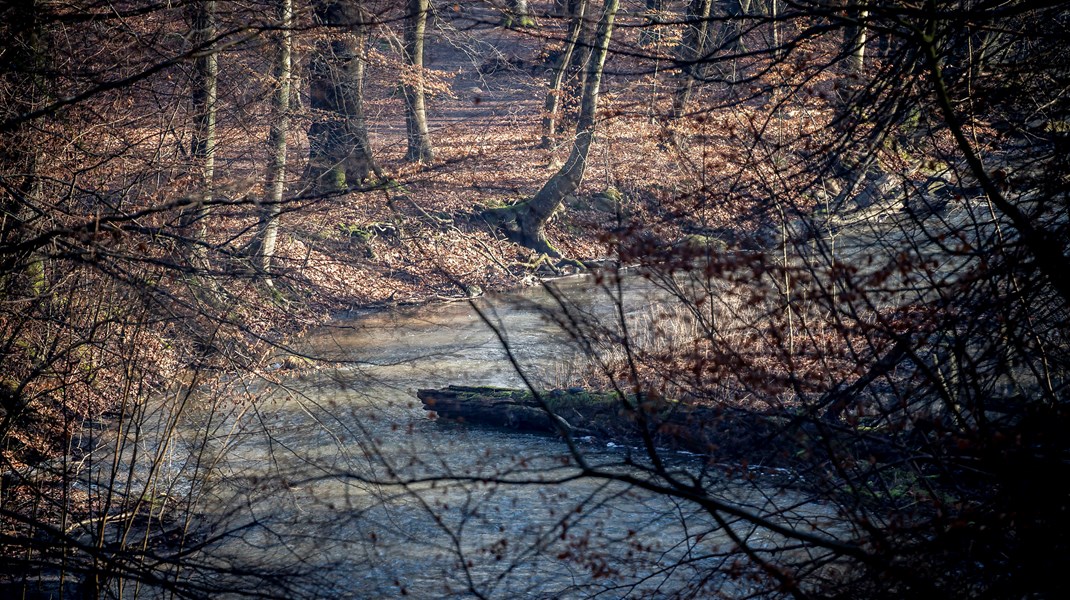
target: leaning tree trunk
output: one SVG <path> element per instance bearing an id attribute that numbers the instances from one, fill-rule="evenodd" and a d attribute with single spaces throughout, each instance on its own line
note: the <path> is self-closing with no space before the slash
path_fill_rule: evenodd
<path id="1" fill-rule="evenodd" d="M 554 176 L 550 178 L 533 198 L 514 207 L 518 241 L 529 247 L 552 256 L 561 256 L 548 242 L 545 235 L 545 225 L 562 204 L 564 197 L 572 193 L 579 187 L 586 169 L 588 155 L 595 133 L 597 107 L 603 70 L 612 34 L 614 20 L 620 0 L 605 0 L 591 59 L 591 67 L 584 86 L 574 142 L 567 161 Z"/>
<path id="2" fill-rule="evenodd" d="M 310 90 L 310 107 L 313 112 L 313 120 L 308 132 L 310 153 L 305 175 L 309 190 L 314 194 L 336 193 L 363 183 L 373 171 L 377 176 L 381 173 L 372 156 L 365 120 L 363 98 L 364 61 L 363 54 L 366 35 L 363 12 L 359 4 L 329 0 L 317 0 L 313 7 L 316 22 L 335 35 L 335 40 L 318 42 L 309 68 Z"/>
<path id="3" fill-rule="evenodd" d="M 194 126 L 190 153 L 196 188 L 193 192 L 193 205 L 184 212 L 181 218 L 181 227 L 197 242 L 203 241 L 207 230 L 206 217 L 207 206 L 213 198 L 217 100 L 218 54 L 211 44 L 216 35 L 216 2 L 211 0 L 189 4 L 194 57 L 192 81 L 192 114 Z"/>
<path id="4" fill-rule="evenodd" d="M 260 270 L 266 273 L 270 268 L 276 245 L 281 207 L 285 192 L 287 157 L 287 137 L 289 132 L 292 62 L 292 27 L 293 13 L 292 0 L 277 0 L 277 5 L 280 28 L 275 37 L 276 57 L 274 68 L 274 91 L 272 101 L 271 128 L 269 136 L 270 161 L 267 173 L 266 200 L 262 206 L 255 249 L 255 254 Z"/>
<path id="5" fill-rule="evenodd" d="M 433 158 L 433 152 L 427 125 L 423 65 L 424 43 L 427 17 L 430 9 L 429 0 L 409 0 L 404 29 L 404 49 L 405 59 L 410 71 L 407 77 L 403 78 L 402 85 L 405 102 L 408 145 L 406 160 L 417 162 L 430 162 Z"/>
<path id="6" fill-rule="evenodd" d="M 575 10 L 571 13 L 565 47 L 557 62 L 548 92 L 545 101 L 541 145 L 545 148 L 552 148 L 556 137 L 562 93 L 567 70 L 578 44 L 587 10 L 589 4 L 588 0 L 578 0 Z"/>
<path id="7" fill-rule="evenodd" d="M 706 50 L 710 17 L 712 4 L 712 0 L 692 0 L 688 3 L 686 18 L 686 28 L 677 49 L 677 57 L 681 64 L 678 82 L 673 97 L 673 117 L 678 118 L 684 114 L 687 105 L 693 92 L 695 82 L 701 75 L 703 71 L 700 62 Z"/>

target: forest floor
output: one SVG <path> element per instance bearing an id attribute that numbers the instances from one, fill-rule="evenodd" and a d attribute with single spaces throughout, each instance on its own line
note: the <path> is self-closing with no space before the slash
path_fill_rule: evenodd
<path id="1" fill-rule="evenodd" d="M 563 162 L 571 146 L 567 119 L 555 149 L 540 148 L 541 122 L 551 63 L 547 56 L 563 33 L 557 20 L 541 21 L 535 29 L 510 30 L 496 25 L 496 14 L 487 11 L 439 18 L 429 30 L 426 64 L 433 81 L 428 113 L 436 159 L 428 165 L 406 164 L 403 106 L 395 92 L 397 73 L 372 62 L 366 87 L 367 122 L 375 157 L 395 185 L 358 192 L 301 213 L 301 220 L 283 221 L 279 264 L 298 272 L 319 290 L 312 302 L 329 310 L 422 303 L 536 284 L 539 278 L 574 273 L 574 267 L 559 268 L 528 249 L 513 243 L 479 218 L 480 209 L 510 204 L 531 197 Z M 724 165 L 723 142 L 761 108 L 760 102 L 731 111 L 670 122 L 663 118 L 671 106 L 672 77 L 652 71 L 658 63 L 630 57 L 627 51 L 637 48 L 637 29 L 620 26 L 613 44 L 624 53 L 610 57 L 603 86 L 597 135 L 582 186 L 547 227 L 550 241 L 566 258 L 583 261 L 613 260 L 620 231 L 655 242 L 654 246 L 673 247 L 697 233 L 746 224 L 737 211 L 720 210 L 706 197 L 712 168 L 736 171 L 740 164 Z M 303 133 L 291 155 L 303 164 Z M 673 41 L 664 40 L 650 52 L 670 53 Z M 687 152 L 674 142 L 683 130 L 689 139 Z"/>

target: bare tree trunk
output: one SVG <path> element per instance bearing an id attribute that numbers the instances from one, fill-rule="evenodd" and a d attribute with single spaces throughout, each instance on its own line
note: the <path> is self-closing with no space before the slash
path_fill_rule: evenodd
<path id="1" fill-rule="evenodd" d="M 550 148 L 554 145 L 563 89 L 566 72 L 577 46 L 589 3 L 588 0 L 579 0 L 571 17 L 564 50 L 559 58 L 550 87 L 547 93 L 544 108 L 544 116 L 542 126 L 542 140 L 541 144 L 543 148 Z"/>
<path id="2" fill-rule="evenodd" d="M 214 165 L 216 142 L 217 85 L 218 77 L 218 54 L 210 45 L 216 34 L 216 0 L 201 1 L 190 4 L 190 22 L 195 55 L 192 82 L 192 101 L 194 128 L 190 152 L 197 188 L 194 192 L 194 205 L 182 215 L 181 226 L 187 230 L 191 228 L 190 235 L 196 240 L 203 240 L 207 231 L 206 216 L 206 205 L 213 200 Z"/>
<path id="3" fill-rule="evenodd" d="M 310 155 L 305 177 L 312 193 L 329 193 L 341 191 L 364 182 L 370 173 L 381 174 L 372 156 L 365 120 L 363 98 L 364 61 L 363 56 L 366 34 L 363 14 L 359 4 L 317 0 L 314 11 L 317 22 L 339 33 L 338 39 L 318 43 L 309 68 L 310 88 L 310 105 L 314 118 L 309 130 Z"/>
<path id="4" fill-rule="evenodd" d="M 255 253 L 261 270 L 265 272 L 269 270 L 275 250 L 279 225 L 278 221 L 285 190 L 287 158 L 287 139 L 290 123 L 290 107 L 292 64 L 292 27 L 293 13 L 292 0 L 277 0 L 278 17 L 281 28 L 275 37 L 276 57 L 274 68 L 274 91 L 272 101 L 272 122 L 269 138 L 271 158 L 267 173 L 266 200 L 261 210 Z"/>
<path id="5" fill-rule="evenodd" d="M 605 0 L 591 60 L 591 68 L 585 83 L 576 129 L 576 134 L 570 154 L 566 162 L 554 176 L 550 178 L 533 198 L 513 208 L 518 229 L 519 241 L 529 247 L 552 256 L 559 256 L 558 252 L 549 244 L 545 236 L 545 226 L 551 216 L 559 209 L 565 196 L 574 192 L 581 182 L 587 165 L 587 158 L 595 133 L 597 108 L 604 65 L 611 39 L 614 21 L 620 0 Z"/>
<path id="6" fill-rule="evenodd" d="M 430 162 L 433 158 L 433 152 L 427 125 L 423 65 L 424 44 L 427 16 L 430 9 L 429 0 L 409 0 L 404 30 L 404 50 L 406 62 L 410 69 L 409 77 L 403 78 L 402 85 L 406 111 L 406 122 L 408 137 L 408 149 L 406 155 L 406 160 L 417 162 Z"/>
<path id="7" fill-rule="evenodd" d="M 778 19 L 779 8 L 778 5 L 778 0 L 769 0 L 769 16 L 772 22 L 771 24 L 772 32 L 772 46 L 774 50 L 774 57 L 779 58 L 782 54 L 780 37 L 780 31 Z"/>
<path id="8" fill-rule="evenodd" d="M 848 25 L 844 30 L 844 49 L 849 56 L 848 65 L 852 73 L 861 73 L 864 68 L 865 56 L 865 48 L 867 41 L 867 33 L 863 23 L 868 18 L 868 11 L 859 9 L 852 1 L 847 8 Z"/>
<path id="9" fill-rule="evenodd" d="M 683 115 L 692 94 L 695 81 L 703 71 L 699 63 L 706 49 L 712 0 L 691 0 L 688 5 L 686 19 L 687 25 L 677 50 L 677 55 L 681 65 L 679 80 L 673 98 L 673 117 L 678 118 Z"/>
<path id="10" fill-rule="evenodd" d="M 580 27 L 576 43 L 568 61 L 565 65 L 565 71 L 561 103 L 568 109 L 576 107 L 575 98 L 581 98 L 585 87 L 587 78 L 592 68 L 591 64 L 592 48 L 595 42 L 595 32 L 589 15 L 590 11 L 585 9 L 582 18 L 577 19 Z M 589 0 L 570 0 L 568 7 L 570 15 L 575 15 L 579 13 L 581 3 L 589 6 Z"/>

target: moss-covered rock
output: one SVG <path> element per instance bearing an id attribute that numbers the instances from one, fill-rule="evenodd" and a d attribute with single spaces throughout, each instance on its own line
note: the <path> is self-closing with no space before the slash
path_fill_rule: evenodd
<path id="1" fill-rule="evenodd" d="M 616 188 L 611 186 L 593 195 L 590 199 L 589 208 L 598 212 L 616 215 L 624 213 L 624 204 L 625 196 Z"/>

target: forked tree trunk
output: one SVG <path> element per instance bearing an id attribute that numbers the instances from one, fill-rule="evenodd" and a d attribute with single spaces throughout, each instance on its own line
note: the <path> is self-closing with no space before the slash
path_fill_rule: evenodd
<path id="1" fill-rule="evenodd" d="M 591 61 L 593 47 L 595 43 L 596 34 L 590 18 L 590 0 L 569 0 L 568 10 L 570 15 L 575 15 L 579 13 L 581 3 L 586 5 L 584 15 L 578 22 L 580 27 L 577 40 L 568 60 L 565 64 L 565 70 L 560 103 L 565 109 L 570 110 L 576 107 L 575 98 L 582 98 L 583 91 L 586 86 L 587 78 L 594 67 Z"/>
<path id="2" fill-rule="evenodd" d="M 336 39 L 318 43 L 309 68 L 310 88 L 310 107 L 313 111 L 313 121 L 309 129 L 310 156 L 305 175 L 310 191 L 316 194 L 338 192 L 363 183 L 372 172 L 381 173 L 372 156 L 364 115 L 363 94 L 364 64 L 363 51 L 366 35 L 363 13 L 358 3 L 317 0 L 314 6 L 316 22 L 339 34 Z"/>
<path id="3" fill-rule="evenodd" d="M 409 76 L 403 79 L 402 84 L 405 108 L 408 143 L 406 160 L 417 162 L 430 162 L 433 158 L 433 152 L 427 125 L 423 65 L 424 44 L 427 18 L 430 7 L 429 0 L 409 0 L 404 29 L 404 49 L 405 59 L 410 71 Z"/>
<path id="4" fill-rule="evenodd" d="M 611 38 L 615 16 L 619 5 L 619 0 L 605 0 L 590 63 L 591 67 L 583 89 L 580 112 L 577 121 L 575 138 L 567 162 L 544 185 L 533 198 L 514 207 L 518 235 L 520 243 L 551 256 L 560 255 L 548 242 L 545 235 L 545 225 L 562 204 L 564 197 L 572 193 L 579 187 L 586 169 L 588 155 L 594 137 L 596 125 L 596 115 L 603 69 Z"/>
<path id="5" fill-rule="evenodd" d="M 266 273 L 270 268 L 276 245 L 281 207 L 285 192 L 287 157 L 287 137 L 289 132 L 292 59 L 292 25 L 293 15 L 292 0 L 277 0 L 278 17 L 281 28 L 275 36 L 276 61 L 274 67 L 274 88 L 271 113 L 272 122 L 269 137 L 269 146 L 271 157 L 267 173 L 266 200 L 261 210 L 255 252 L 260 270 Z"/>
<path id="6" fill-rule="evenodd" d="M 182 214 L 181 225 L 194 240 L 200 241 L 204 239 L 207 230 L 206 217 L 206 206 L 213 200 L 214 172 L 214 162 L 216 146 L 216 130 L 218 59 L 217 52 L 210 45 L 216 34 L 216 0 L 207 0 L 190 4 L 190 23 L 195 55 L 192 80 L 192 114 L 194 126 L 190 152 L 195 185 L 193 205 Z"/>
<path id="7" fill-rule="evenodd" d="M 673 117 L 678 118 L 684 114 L 694 88 L 695 82 L 701 75 L 703 71 L 700 62 L 706 50 L 709 27 L 709 20 L 712 8 L 712 0 L 692 0 L 688 3 L 686 18 L 686 28 L 677 49 L 677 55 L 681 65 L 677 86 L 673 96 Z"/>
<path id="8" fill-rule="evenodd" d="M 569 24 L 565 47 L 557 62 L 548 92 L 545 101 L 541 144 L 544 149 L 553 147 L 557 133 L 557 128 L 565 78 L 568 67 L 577 48 L 589 2 L 588 0 L 577 0 L 574 12 L 570 15 Z"/>

